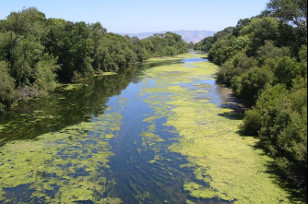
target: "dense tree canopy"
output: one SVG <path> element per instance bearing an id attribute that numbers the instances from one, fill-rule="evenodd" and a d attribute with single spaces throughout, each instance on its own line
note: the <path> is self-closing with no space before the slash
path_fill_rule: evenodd
<path id="1" fill-rule="evenodd" d="M 306 200 L 307 186 L 307 63 L 307 1 L 299 0 L 270 0 L 268 7 L 261 15 L 248 19 L 240 20 L 235 28 L 228 28 L 229 32 L 221 31 L 227 34 L 207 38 L 195 45 L 195 49 L 200 49 L 209 52 L 209 60 L 222 66 L 216 76 L 217 81 L 231 87 L 235 96 L 239 98 L 251 109 L 247 111 L 240 129 L 243 134 L 258 136 L 261 144 L 269 154 L 275 157 L 276 164 L 283 179 L 301 192 L 302 198 Z"/>
<path id="2" fill-rule="evenodd" d="M 302 29 L 306 29 L 307 31 L 306 25 L 307 27 L 307 1 L 305 0 L 271 0 L 268 4 L 268 9 L 272 14 L 273 12 L 273 16 L 277 17 L 285 22 L 294 24 Z"/>
<path id="3" fill-rule="evenodd" d="M 134 63 L 141 62 L 151 57 L 169 56 L 187 52 L 188 45 L 182 40 L 181 36 L 173 33 L 160 34 L 141 40 L 106 32 L 108 31 L 99 23 L 88 24 L 84 22 L 71 22 L 61 19 L 49 18 L 48 20 L 43 13 L 34 8 L 30 8 L 17 12 L 12 12 L 7 18 L 0 21 L 0 113 L 16 99 L 30 96 L 35 97 L 46 93 L 54 88 L 57 82 L 71 82 L 86 78 L 91 77 L 96 73 L 108 71 L 114 71 L 125 68 Z"/>

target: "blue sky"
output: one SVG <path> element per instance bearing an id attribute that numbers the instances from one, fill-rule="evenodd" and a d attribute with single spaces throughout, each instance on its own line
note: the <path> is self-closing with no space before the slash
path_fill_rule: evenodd
<path id="1" fill-rule="evenodd" d="M 254 16 L 264 10 L 269 0 L 0 0 L 0 19 L 4 19 L 9 15 L 11 11 L 19 11 L 24 8 L 35 7 L 46 14 L 46 17 L 62 18 L 71 21 L 83 21 L 90 23 L 99 21 L 109 32 L 122 32 L 126 33 L 143 32 L 149 32 L 181 30 L 198 30 L 219 31 L 226 27 L 235 25 L 239 19 Z"/>

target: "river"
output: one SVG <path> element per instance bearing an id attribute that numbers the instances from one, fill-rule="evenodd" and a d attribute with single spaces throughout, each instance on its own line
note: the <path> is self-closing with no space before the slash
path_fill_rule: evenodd
<path id="1" fill-rule="evenodd" d="M 101 76 L 83 84 L 62 87 L 45 99 L 39 99 L 22 102 L 0 117 L 0 203 L 214 203 L 248 203 L 274 201 L 270 203 L 286 201 L 288 195 L 273 182 L 273 177 L 266 169 L 271 160 L 260 150 L 253 148 L 257 141 L 253 138 L 243 138 L 236 133 L 242 114 L 229 108 L 235 108 L 236 103 L 230 101 L 230 91 L 216 84 L 213 75 L 218 68 L 197 53 L 182 55 L 179 59 L 157 61 L 131 67 L 114 75 Z"/>

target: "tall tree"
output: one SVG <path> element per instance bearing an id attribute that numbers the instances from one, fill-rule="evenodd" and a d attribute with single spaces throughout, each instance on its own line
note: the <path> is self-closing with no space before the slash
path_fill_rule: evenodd
<path id="1" fill-rule="evenodd" d="M 307 35 L 307 1 L 305 0 L 271 0 L 268 4 L 267 6 L 269 11 L 276 17 L 286 22 L 296 26 L 302 31 L 305 36 Z"/>

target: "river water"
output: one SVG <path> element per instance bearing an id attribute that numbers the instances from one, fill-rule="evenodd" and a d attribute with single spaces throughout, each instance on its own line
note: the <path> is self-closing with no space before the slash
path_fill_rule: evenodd
<path id="1" fill-rule="evenodd" d="M 152 106 L 146 103 L 147 98 L 153 97 L 148 93 L 142 93 L 145 87 L 152 88 L 158 85 L 156 80 L 147 76 L 146 71 L 157 66 L 169 64 L 194 69 L 194 63 L 207 62 L 205 58 L 195 57 L 182 60 L 148 64 L 132 67 L 115 75 L 103 76 L 72 89 L 60 88 L 47 99 L 30 100 L 26 102 L 22 102 L 0 118 L 0 186 L 0 203 L 127 203 L 228 203 L 227 201 L 216 199 L 200 199 L 190 196 L 183 186 L 186 181 L 195 181 L 206 188 L 207 184 L 195 180 L 193 174 L 193 167 L 185 166 L 188 162 L 185 157 L 176 152 L 170 151 L 169 147 L 177 141 L 178 133 L 173 127 L 166 124 L 167 118 L 163 116 L 159 117 Z M 221 107 L 226 104 L 226 95 L 210 76 L 201 82 L 206 85 L 207 92 L 203 97 L 207 98 L 209 102 Z M 163 100 L 169 94 L 161 92 L 157 101 Z M 149 123 L 148 118 L 156 114 L 154 122 Z"/>

